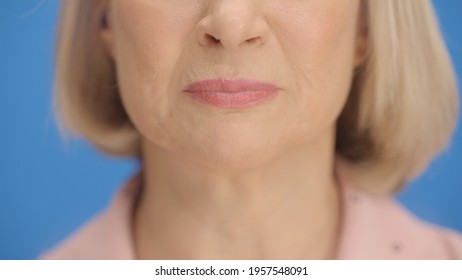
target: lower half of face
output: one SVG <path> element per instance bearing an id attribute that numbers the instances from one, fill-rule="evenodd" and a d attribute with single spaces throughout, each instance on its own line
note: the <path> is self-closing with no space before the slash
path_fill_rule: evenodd
<path id="1" fill-rule="evenodd" d="M 351 1 L 326 0 L 320 1 L 281 0 L 261 1 L 237 0 L 207 1 L 172 0 L 168 1 L 117 0 L 112 7 L 112 32 L 118 81 L 123 101 L 131 120 L 145 139 L 158 147 L 178 152 L 205 163 L 217 166 L 240 167 L 262 164 L 296 147 L 314 143 L 333 127 L 344 105 L 349 92 L 355 58 L 358 2 L 354 6 Z M 256 92 L 269 93 L 268 98 L 252 99 L 248 95 Z M 247 84 L 241 80 L 259 81 L 265 84 Z M 241 99 L 236 97 L 230 98 L 230 94 L 243 94 Z M 274 86 L 269 90 L 268 83 Z M 201 84 L 195 82 L 208 81 Z"/>

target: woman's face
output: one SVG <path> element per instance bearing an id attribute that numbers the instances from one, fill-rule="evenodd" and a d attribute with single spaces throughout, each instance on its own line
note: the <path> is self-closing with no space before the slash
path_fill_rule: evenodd
<path id="1" fill-rule="evenodd" d="M 116 63 L 118 84 L 124 105 L 133 123 L 146 140 L 162 148 L 182 153 L 208 164 L 241 167 L 262 163 L 300 145 L 309 145 L 320 139 L 334 126 L 348 95 L 358 50 L 357 29 L 360 0 L 109 0 L 109 25 L 102 30 L 102 37 Z M 194 98 L 185 91 L 191 83 L 211 79 L 232 81 L 239 80 L 252 80 L 273 84 L 277 91 L 267 88 L 224 87 L 220 83 L 211 88 L 196 88 L 198 96 L 205 91 L 238 91 L 245 96 L 244 90 L 271 93 L 272 97 L 252 105 L 239 106 L 225 103 L 230 93 L 209 93 L 213 96 L 221 96 L 221 107 Z"/>

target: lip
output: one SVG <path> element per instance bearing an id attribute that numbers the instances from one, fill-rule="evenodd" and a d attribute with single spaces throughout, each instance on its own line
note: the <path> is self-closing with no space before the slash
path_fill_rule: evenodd
<path id="1" fill-rule="evenodd" d="M 215 107 L 228 109 L 231 108 L 245 108 L 257 105 L 273 98 L 277 96 L 279 90 L 274 84 L 255 80 L 243 80 L 210 79 L 195 82 L 189 85 L 184 91 L 195 100 Z"/>

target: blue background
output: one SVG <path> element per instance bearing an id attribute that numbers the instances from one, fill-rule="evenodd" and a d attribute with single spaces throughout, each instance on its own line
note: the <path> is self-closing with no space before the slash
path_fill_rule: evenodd
<path id="1" fill-rule="evenodd" d="M 3 0 L 0 4 L 0 92 L 1 96 L 0 115 L 0 259 L 31 259 L 67 235 L 84 221 L 105 207 L 111 195 L 137 168 L 135 160 L 115 159 L 102 155 L 82 140 L 75 140 L 66 144 L 61 139 L 55 125 L 51 103 L 53 71 L 54 36 L 59 0 Z M 451 145 L 446 152 L 436 159 L 421 178 L 411 183 L 398 198 L 408 209 L 426 220 L 462 231 L 462 128 L 460 122 Z M 462 11 L 462 1 L 435 0 L 434 3 L 460 80 L 462 69 L 462 21 L 459 16 Z"/>

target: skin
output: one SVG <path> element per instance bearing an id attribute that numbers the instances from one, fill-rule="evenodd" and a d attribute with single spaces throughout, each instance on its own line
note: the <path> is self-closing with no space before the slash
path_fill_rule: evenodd
<path id="1" fill-rule="evenodd" d="M 334 259 L 341 228 L 341 207 L 338 183 L 333 173 L 336 121 L 347 99 L 354 69 L 360 59 L 359 18 L 360 0 L 112 0 L 107 3 L 108 25 L 101 28 L 101 36 L 117 67 L 117 77 L 123 102 L 129 116 L 142 136 L 144 190 L 134 213 L 133 230 L 136 256 L 140 259 Z M 220 109 L 198 103 L 182 92 L 191 82 L 210 78 L 255 79 L 273 83 L 281 90 L 275 99 L 247 109 Z"/>

